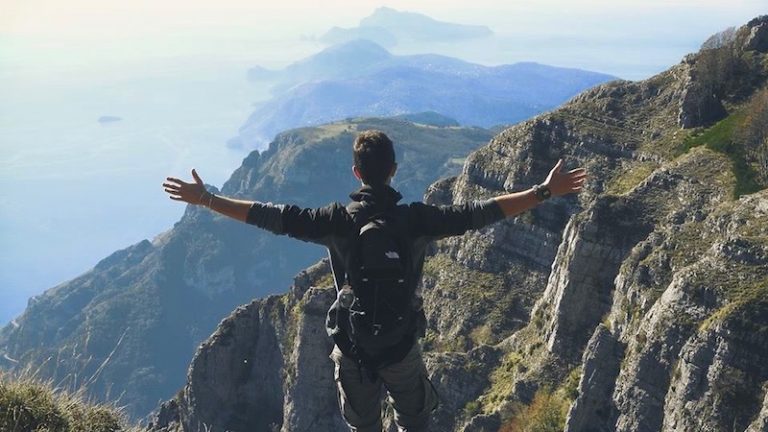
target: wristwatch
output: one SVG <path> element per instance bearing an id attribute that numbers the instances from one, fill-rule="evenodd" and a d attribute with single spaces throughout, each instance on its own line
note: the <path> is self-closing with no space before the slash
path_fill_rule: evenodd
<path id="1" fill-rule="evenodd" d="M 533 188 L 535 194 L 539 201 L 543 201 L 551 197 L 551 192 L 547 186 L 539 184 L 535 185 Z"/>

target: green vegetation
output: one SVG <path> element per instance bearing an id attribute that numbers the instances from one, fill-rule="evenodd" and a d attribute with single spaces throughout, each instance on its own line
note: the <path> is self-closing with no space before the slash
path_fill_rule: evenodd
<path id="1" fill-rule="evenodd" d="M 581 365 L 571 370 L 570 372 L 564 381 L 562 386 L 562 390 L 564 395 L 568 400 L 570 402 L 574 401 L 579 395 L 578 390 L 579 383 L 581 378 L 582 372 Z"/>
<path id="2" fill-rule="evenodd" d="M 470 418 L 476 415 L 481 413 L 481 406 L 480 402 L 476 400 L 472 400 L 467 403 L 464 408 L 464 415 L 466 418 Z"/>
<path id="3" fill-rule="evenodd" d="M 443 351 L 463 351 L 480 344 L 493 344 L 508 336 L 513 325 L 509 310 L 513 308 L 515 292 L 509 289 L 508 284 L 502 274 L 487 272 L 468 268 L 454 261 L 446 255 L 439 254 L 427 259 L 424 268 L 424 275 L 425 281 L 437 281 L 437 283 L 448 283 L 454 287 L 458 297 L 457 302 L 472 310 L 471 316 L 479 317 L 479 322 L 475 322 L 471 328 L 467 329 L 468 334 L 452 336 L 449 340 L 443 340 L 436 334 L 425 337 L 425 347 L 432 350 Z"/>
<path id="4" fill-rule="evenodd" d="M 758 302 L 768 302 L 768 276 L 762 280 L 754 284 L 748 285 L 738 285 L 727 292 L 727 296 L 728 302 L 723 306 L 717 310 L 706 319 L 699 324 L 699 332 L 705 332 L 714 324 L 724 321 L 748 305 L 753 305 Z"/>
<path id="5" fill-rule="evenodd" d="M 734 198 L 761 190 L 762 186 L 757 182 L 758 174 L 748 161 L 744 146 L 738 141 L 738 132 L 744 127 L 748 117 L 745 109 L 734 113 L 710 127 L 693 133 L 684 139 L 678 149 L 678 154 L 686 153 L 692 148 L 702 145 L 712 150 L 728 156 L 732 163 L 732 169 L 737 181 L 733 193 Z"/>
<path id="6" fill-rule="evenodd" d="M 121 411 L 114 406 L 96 405 L 84 401 L 82 395 L 68 393 L 31 379 L 13 379 L 6 375 L 0 374 L 0 430 L 4 432 L 100 432 L 137 431 L 140 429 L 128 426 Z"/>
<path id="7" fill-rule="evenodd" d="M 519 407 L 516 413 L 509 422 L 505 423 L 498 432 L 558 432 L 563 431 L 570 402 L 564 395 L 562 391 L 552 391 L 547 388 L 542 388 L 536 392 L 535 396 L 530 405 Z"/>
<path id="8" fill-rule="evenodd" d="M 617 195 L 620 195 L 628 192 L 638 185 L 656 169 L 660 166 L 658 163 L 651 161 L 643 161 L 632 165 L 629 169 L 613 178 L 606 184 L 606 193 Z"/>
<path id="9" fill-rule="evenodd" d="M 496 338 L 490 325 L 486 323 L 473 329 L 470 333 L 470 338 L 474 344 L 474 345 L 491 344 L 495 342 Z"/>
<path id="10" fill-rule="evenodd" d="M 500 366 L 491 373 L 490 378 L 491 385 L 487 392 L 482 396 L 483 407 L 483 411 L 487 413 L 495 411 L 499 406 L 503 402 L 513 393 L 514 388 L 515 376 L 521 371 L 521 367 L 526 368 L 523 364 L 523 356 L 517 352 L 511 352 L 504 357 Z"/>
<path id="11" fill-rule="evenodd" d="M 332 273 L 329 272 L 324 274 L 316 280 L 311 283 L 312 286 L 323 288 L 331 287 L 335 287 L 335 284 Z"/>

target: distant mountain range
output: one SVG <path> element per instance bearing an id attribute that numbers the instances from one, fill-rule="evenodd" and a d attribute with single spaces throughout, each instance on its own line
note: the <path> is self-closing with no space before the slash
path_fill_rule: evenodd
<path id="1" fill-rule="evenodd" d="M 428 42 L 437 41 L 441 42 L 492 36 L 493 32 L 488 27 L 479 25 L 465 25 L 439 21 L 425 15 L 417 13 L 399 11 L 386 7 L 380 7 L 373 12 L 373 14 L 361 20 L 358 27 L 350 28 L 334 27 L 320 37 L 320 41 L 332 44 L 347 42 L 356 39 L 367 39 L 384 46 L 390 47 L 403 42 Z"/>
<path id="2" fill-rule="evenodd" d="M 401 56 L 392 54 L 376 43 L 366 40 L 356 40 L 328 48 L 317 54 L 288 66 L 279 72 L 256 68 L 248 72 L 252 80 L 271 80 L 274 84 L 274 97 L 258 106 L 240 131 L 239 138 L 232 143 L 249 148 L 261 148 L 278 132 L 289 128 L 315 125 L 338 119 L 357 116 L 387 116 L 426 111 L 437 112 L 457 120 L 460 124 L 487 127 L 502 124 L 511 124 L 552 109 L 583 90 L 616 78 L 607 74 L 528 63 L 521 63 L 489 67 L 443 56 L 429 54 Z"/>

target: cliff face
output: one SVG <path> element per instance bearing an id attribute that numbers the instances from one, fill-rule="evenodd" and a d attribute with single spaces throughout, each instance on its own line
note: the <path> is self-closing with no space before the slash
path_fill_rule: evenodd
<path id="1" fill-rule="evenodd" d="M 170 398 L 184 382 L 184 374 L 196 347 L 216 329 L 217 323 L 235 307 L 261 296 L 284 291 L 295 273 L 320 259 L 325 252 L 316 246 L 279 237 L 216 215 L 206 209 L 189 207 L 174 228 L 150 241 L 145 240 L 105 258 L 90 271 L 31 300 L 24 314 L 0 332 L 0 367 L 19 370 L 28 369 L 64 387 L 83 389 L 99 400 L 118 399 L 134 417 L 146 416 L 161 401 Z M 251 153 L 222 188 L 223 195 L 316 207 L 332 201 L 346 201 L 346 194 L 360 187 L 351 174 L 351 145 L 358 130 L 381 128 L 399 143 L 398 158 L 403 174 L 396 184 L 407 200 L 420 199 L 426 187 L 440 177 L 458 174 L 464 156 L 491 138 L 491 133 L 480 128 L 439 127 L 396 119 L 355 119 L 317 127 L 288 131 L 278 136 L 267 151 Z"/>
<path id="2" fill-rule="evenodd" d="M 768 71 L 768 17 L 757 18 L 738 30 L 724 46 L 689 56 L 682 63 L 644 82 L 612 82 L 581 94 L 556 111 L 507 129 L 468 157 L 459 176 L 432 184 L 427 195 L 428 202 L 443 203 L 485 198 L 540 182 L 560 156 L 568 169 L 583 165 L 592 174 L 583 194 L 550 200 L 526 214 L 436 245 L 426 264 L 423 286 L 430 327 L 424 343 L 429 371 L 443 402 L 435 415 L 436 431 L 546 430 L 538 422 L 544 409 L 566 431 L 768 430 L 768 321 L 768 193 L 754 179 L 760 156 L 747 151 L 733 130 L 755 126 L 744 112 L 756 95 L 764 91 Z M 323 334 L 322 317 L 333 296 L 329 283 L 323 263 L 299 276 L 290 295 L 251 303 L 249 316 L 237 311 L 218 331 L 242 326 L 243 349 L 216 342 L 216 335 L 200 349 L 190 369 L 188 383 L 176 399 L 164 405 L 153 429 L 190 431 L 203 424 L 215 430 L 341 431 L 333 388 L 329 341 Z M 284 375 L 276 403 L 284 408 L 264 410 L 257 405 L 241 406 L 223 420 L 214 416 L 188 418 L 182 413 L 235 405 L 241 398 L 220 398 L 211 406 L 201 406 L 192 396 L 211 381 L 227 388 L 233 372 L 218 368 L 218 378 L 200 378 L 200 365 L 228 350 L 245 349 L 264 340 L 281 361 L 267 363 Z M 242 392 L 265 391 L 271 381 L 245 381 Z M 733 68 L 710 68 L 710 56 L 723 56 Z M 248 428 L 237 429 L 231 421 L 246 412 L 250 418 Z M 269 336 L 245 330 L 268 319 Z M 698 104 L 693 94 L 705 95 Z"/>

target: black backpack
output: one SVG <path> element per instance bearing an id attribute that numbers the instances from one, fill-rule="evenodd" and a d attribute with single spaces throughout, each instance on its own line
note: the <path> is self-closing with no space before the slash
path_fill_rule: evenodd
<path id="1" fill-rule="evenodd" d="M 411 269 L 409 245 L 397 218 L 395 206 L 385 211 L 380 211 L 364 208 L 355 214 L 355 224 L 350 244 L 350 252 L 346 262 L 345 283 L 339 290 L 335 305 L 337 326 L 341 331 L 334 335 L 334 340 L 340 348 L 370 366 L 376 367 L 399 360 L 410 348 L 414 340 L 418 309 L 415 299 L 415 285 Z"/>

